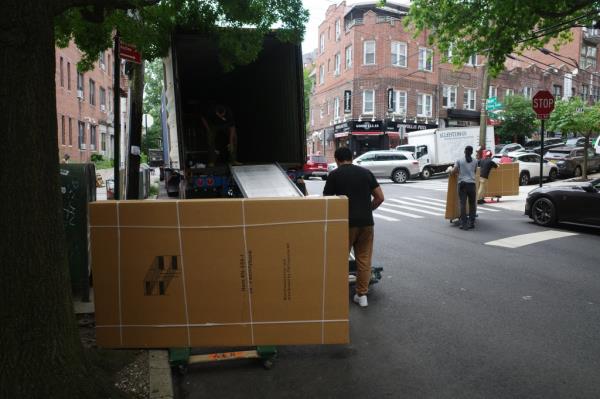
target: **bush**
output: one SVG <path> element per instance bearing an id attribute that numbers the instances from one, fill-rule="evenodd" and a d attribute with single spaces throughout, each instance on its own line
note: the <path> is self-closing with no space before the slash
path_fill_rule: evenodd
<path id="1" fill-rule="evenodd" d="M 159 185 L 155 184 L 151 184 L 149 190 L 149 196 L 158 196 L 159 192 Z"/>
<path id="2" fill-rule="evenodd" d="M 104 161 L 103 155 L 95 153 L 91 155 L 91 162 L 96 163 Z"/>

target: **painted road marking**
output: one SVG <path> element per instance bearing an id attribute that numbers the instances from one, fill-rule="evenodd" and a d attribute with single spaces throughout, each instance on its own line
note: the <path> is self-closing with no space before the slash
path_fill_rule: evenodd
<path id="1" fill-rule="evenodd" d="M 441 200 L 430 197 L 422 196 L 417 196 L 417 198 L 427 199 L 428 200 L 445 204 L 446 202 L 445 200 Z"/>
<path id="2" fill-rule="evenodd" d="M 423 216 L 414 215 L 412 214 L 390 209 L 380 206 L 377 210 L 391 213 L 399 215 L 407 216 L 408 217 L 417 219 L 424 218 Z"/>
<path id="3" fill-rule="evenodd" d="M 411 210 L 411 211 L 423 213 L 431 215 L 438 216 L 444 215 L 443 213 L 427 211 L 422 209 L 418 209 L 413 207 L 403 205 L 393 204 L 387 203 L 386 206 L 403 209 Z"/>
<path id="4" fill-rule="evenodd" d="M 401 204 L 419 207 L 422 208 L 428 209 L 439 212 L 443 212 L 445 210 L 437 206 L 432 206 L 428 204 L 427 205 L 420 203 L 413 202 L 413 200 L 412 199 L 404 198 L 402 200 L 393 198 L 389 200 L 400 204 Z"/>
<path id="5" fill-rule="evenodd" d="M 381 215 L 376 213 L 373 213 L 373 217 L 388 221 L 395 222 L 400 220 L 398 219 L 386 216 Z"/>
<path id="6" fill-rule="evenodd" d="M 578 235 L 578 233 L 567 232 L 554 230 L 548 230 L 540 232 L 518 235 L 501 239 L 488 242 L 484 245 L 496 246 L 508 248 L 518 248 L 524 246 L 529 245 L 548 240 L 571 236 Z"/>

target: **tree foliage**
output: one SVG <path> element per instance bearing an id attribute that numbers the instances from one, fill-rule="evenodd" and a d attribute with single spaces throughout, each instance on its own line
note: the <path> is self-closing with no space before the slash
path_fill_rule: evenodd
<path id="1" fill-rule="evenodd" d="M 100 52 L 112 46 L 113 31 L 118 30 L 124 42 L 135 45 L 146 61 L 166 55 L 170 42 L 170 33 L 177 29 L 192 30 L 204 33 L 218 33 L 217 38 L 220 50 L 221 61 L 227 69 L 236 64 L 245 64 L 254 60 L 260 50 L 263 36 L 277 25 L 279 38 L 286 41 L 301 41 L 308 15 L 300 0 L 256 0 L 250 1 L 228 0 L 114 0 L 103 2 L 98 0 L 76 1 L 84 6 L 67 8 L 55 18 L 55 33 L 57 44 L 62 47 L 66 47 L 70 40 L 74 40 L 79 49 L 85 54 L 79 65 L 80 70 L 91 69 Z"/>
<path id="2" fill-rule="evenodd" d="M 487 57 L 491 75 L 495 76 L 502 70 L 507 55 L 527 49 L 542 47 L 554 37 L 556 49 L 565 42 L 571 39 L 569 28 L 578 25 L 588 24 L 598 17 L 599 0 L 562 0 L 550 1 L 528 0 L 483 0 L 475 1 L 453 0 L 412 0 L 407 25 L 413 25 L 418 32 L 430 30 L 429 38 L 430 44 L 435 44 L 443 55 L 452 46 L 452 62 L 462 66 L 472 54 L 480 54 Z"/>
<path id="3" fill-rule="evenodd" d="M 584 166 L 582 171 L 583 179 L 587 179 L 587 150 L 589 147 L 589 139 L 592 134 L 600 131 L 600 105 L 598 104 L 591 106 L 587 104 L 579 97 L 572 97 L 569 99 L 558 100 L 555 104 L 555 108 L 549 119 L 548 124 L 549 129 L 561 132 L 563 136 L 571 133 L 585 137 Z"/>
<path id="4" fill-rule="evenodd" d="M 153 148 L 160 148 L 162 136 L 162 128 L 161 99 L 163 82 L 162 63 L 160 59 L 156 59 L 151 62 L 146 62 L 145 73 L 144 97 L 143 102 L 144 114 L 148 114 L 152 116 L 154 122 L 152 126 L 148 128 L 142 142 L 142 152 L 148 155 L 148 149 Z"/>
<path id="5" fill-rule="evenodd" d="M 496 128 L 495 132 L 499 135 L 502 142 L 511 141 L 518 141 L 519 138 L 530 137 L 536 128 L 536 116 L 532 108 L 532 104 L 531 100 L 519 95 L 507 96 L 503 104 L 502 120 L 502 124 Z"/>
<path id="6" fill-rule="evenodd" d="M 305 113 L 306 133 L 308 134 L 309 129 L 310 125 L 310 104 L 309 100 L 311 96 L 315 82 L 314 77 L 311 77 L 310 75 L 314 67 L 307 67 L 309 68 L 304 68 L 303 72 L 304 92 L 304 105 Z"/>

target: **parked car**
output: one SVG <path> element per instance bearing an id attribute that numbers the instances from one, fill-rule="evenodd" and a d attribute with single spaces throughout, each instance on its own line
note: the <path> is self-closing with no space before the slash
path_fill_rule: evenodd
<path id="1" fill-rule="evenodd" d="M 572 137 L 574 138 L 567 139 L 565 143 L 565 146 L 574 147 L 580 147 L 584 146 L 585 142 L 585 138 L 583 137 Z"/>
<path id="2" fill-rule="evenodd" d="M 335 162 L 331 163 L 330 162 L 327 166 L 327 169 L 328 173 L 329 173 L 336 169 L 337 167 L 337 163 Z"/>
<path id="3" fill-rule="evenodd" d="M 306 162 L 303 167 L 303 173 L 305 178 L 308 179 L 313 176 L 320 177 L 323 179 L 327 178 L 328 171 L 328 167 L 326 157 L 322 155 L 309 155 Z"/>
<path id="4" fill-rule="evenodd" d="M 517 143 L 512 143 L 508 144 L 499 144 L 495 146 L 494 153 L 500 155 L 518 151 L 525 151 L 525 148 L 521 145 Z"/>
<path id="5" fill-rule="evenodd" d="M 582 224 L 596 226 L 600 227 L 600 178 L 589 183 L 585 183 L 581 185 L 567 186 L 547 186 L 534 189 L 528 195 L 525 206 L 525 214 L 531 218 L 537 224 L 544 226 L 549 226 L 559 222 Z"/>
<path id="6" fill-rule="evenodd" d="M 583 168 L 584 148 L 580 147 L 563 146 L 551 149 L 544 156 L 545 159 L 557 165 L 560 176 L 573 176 L 578 177 L 582 175 Z M 588 161 L 587 168 L 589 172 L 600 170 L 600 155 L 595 153 L 594 149 L 588 147 Z"/>
<path id="7" fill-rule="evenodd" d="M 595 150 L 596 154 L 600 154 L 600 136 L 596 138 L 593 144 L 593 146 Z"/>
<path id="8" fill-rule="evenodd" d="M 353 163 L 369 170 L 377 177 L 390 179 L 396 183 L 404 183 L 410 178 L 415 178 L 419 176 L 420 172 L 419 163 L 410 152 L 404 151 L 398 151 L 393 150 L 389 151 L 373 151 L 365 153 L 354 159 Z"/>
<path id="9" fill-rule="evenodd" d="M 533 179 L 539 179 L 540 171 L 540 155 L 523 151 L 519 152 L 515 152 L 506 154 L 514 162 L 519 162 L 519 185 L 528 185 Z M 543 177 L 551 181 L 555 180 L 558 175 L 558 167 L 544 159 L 543 168 Z M 496 163 L 500 163 L 501 156 L 496 155 L 493 159 Z"/>
<path id="10" fill-rule="evenodd" d="M 546 138 L 544 141 L 544 153 L 553 148 L 560 147 L 565 145 L 563 138 Z M 532 140 L 524 144 L 524 146 L 527 151 L 539 154 L 541 153 L 541 140 Z"/>

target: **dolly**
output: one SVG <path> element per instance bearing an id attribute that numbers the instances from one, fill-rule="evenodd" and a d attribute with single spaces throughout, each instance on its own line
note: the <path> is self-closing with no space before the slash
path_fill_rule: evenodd
<path id="1" fill-rule="evenodd" d="M 274 360 L 277 355 L 277 350 L 275 346 L 258 346 L 253 350 L 244 350 L 192 355 L 191 348 L 173 348 L 169 349 L 169 363 L 171 367 L 175 369 L 181 374 L 185 374 L 189 365 L 205 363 L 211 363 L 235 360 L 250 359 L 258 359 L 266 370 L 273 368 Z"/>

